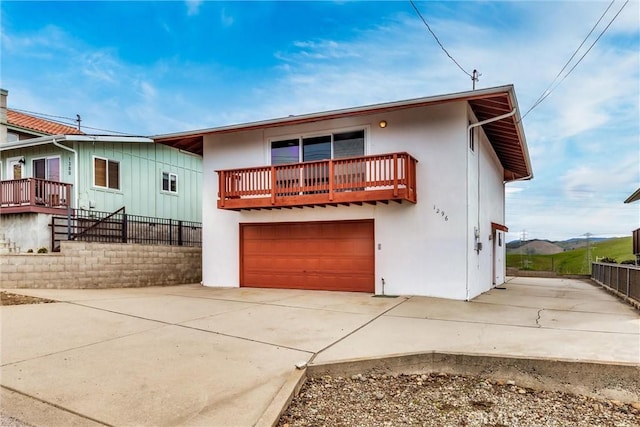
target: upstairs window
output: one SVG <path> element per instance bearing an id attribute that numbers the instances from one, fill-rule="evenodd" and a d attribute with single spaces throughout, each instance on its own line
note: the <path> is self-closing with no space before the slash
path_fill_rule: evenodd
<path id="1" fill-rule="evenodd" d="M 94 157 L 94 186 L 118 190 L 120 189 L 119 180 L 119 162 L 103 158 Z"/>
<path id="2" fill-rule="evenodd" d="M 353 131 L 337 133 L 325 135 L 309 137 L 303 137 L 278 141 L 271 142 L 271 164 L 274 165 L 331 159 L 335 159 L 351 157 L 358 157 L 364 155 L 364 130 L 357 130 Z"/>
<path id="3" fill-rule="evenodd" d="M 174 193 L 177 193 L 177 175 L 173 173 L 163 172 L 162 175 L 162 191 Z"/>

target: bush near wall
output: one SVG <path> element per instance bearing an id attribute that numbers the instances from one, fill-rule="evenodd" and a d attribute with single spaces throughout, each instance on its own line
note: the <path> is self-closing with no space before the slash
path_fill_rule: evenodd
<path id="1" fill-rule="evenodd" d="M 62 241 L 59 253 L 4 255 L 0 256 L 0 286 L 4 288 L 99 288 L 161 286 L 194 283 L 200 283 L 202 279 L 202 250 L 198 247 L 148 245 Z"/>

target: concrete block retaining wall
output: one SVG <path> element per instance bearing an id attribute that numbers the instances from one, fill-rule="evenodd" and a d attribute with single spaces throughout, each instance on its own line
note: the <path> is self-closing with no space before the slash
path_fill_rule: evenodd
<path id="1" fill-rule="evenodd" d="M 0 256 L 0 288 L 100 288 L 160 286 L 202 282 L 202 250 L 198 247 L 76 242 L 62 241 L 60 252 L 44 254 L 8 254 Z"/>

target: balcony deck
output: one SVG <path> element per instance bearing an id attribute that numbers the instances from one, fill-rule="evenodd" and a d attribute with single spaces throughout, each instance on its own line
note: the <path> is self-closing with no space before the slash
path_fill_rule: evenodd
<path id="1" fill-rule="evenodd" d="M 65 183 L 34 178 L 26 178 L 24 179 L 0 181 L 0 214 L 31 213 L 45 213 L 58 214 L 67 210 L 71 201 L 71 192 L 72 184 Z"/>
<path id="2" fill-rule="evenodd" d="M 417 202 L 416 179 L 416 170 L 417 160 L 407 153 L 392 153 L 368 156 L 249 168 L 217 171 L 219 178 L 218 209 L 234 210 L 269 209 L 336 206 L 354 204 L 358 205 L 407 201 L 414 204 Z"/>

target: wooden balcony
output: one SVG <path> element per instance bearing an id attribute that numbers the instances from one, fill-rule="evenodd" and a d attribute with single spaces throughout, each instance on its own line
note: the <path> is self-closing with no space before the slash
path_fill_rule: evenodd
<path id="1" fill-rule="evenodd" d="M 31 212 L 40 213 L 60 213 L 68 208 L 71 201 L 71 192 L 72 184 L 33 178 L 26 178 L 24 179 L 0 181 L 0 214 L 27 213 Z"/>
<path id="2" fill-rule="evenodd" d="M 217 171 L 219 179 L 218 208 L 231 210 L 270 209 L 332 206 L 369 203 L 370 204 L 408 201 L 415 204 L 417 200 L 416 183 L 416 170 L 417 160 L 407 153 L 392 153 L 359 157 L 239 169 Z"/>

